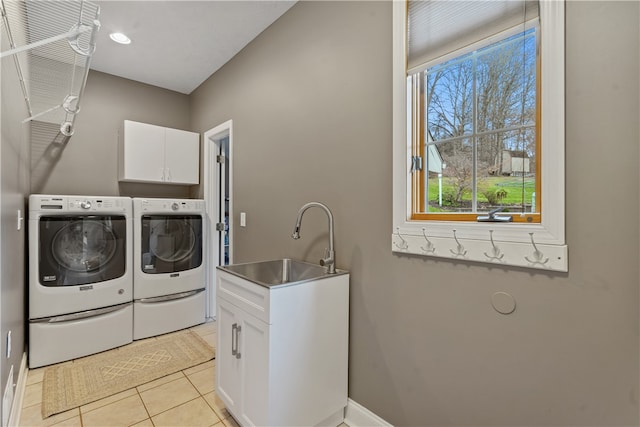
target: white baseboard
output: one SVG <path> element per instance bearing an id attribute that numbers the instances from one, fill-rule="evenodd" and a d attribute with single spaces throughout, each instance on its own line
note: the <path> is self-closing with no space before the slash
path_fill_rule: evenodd
<path id="1" fill-rule="evenodd" d="M 358 403 L 348 398 L 348 403 L 345 412 L 345 424 L 351 427 L 393 427 L 393 425 L 389 423 Z"/>
<path id="2" fill-rule="evenodd" d="M 316 425 L 315 427 L 331 426 L 336 427 L 334 426 L 338 426 L 343 423 L 344 419 L 344 408 L 341 408 L 340 410 L 326 418 L 326 419 Z"/>
<path id="3" fill-rule="evenodd" d="M 14 397 L 11 408 L 11 411 L 8 423 L 8 427 L 14 427 L 19 426 L 20 417 L 25 390 L 28 371 L 27 364 L 27 354 L 25 351 L 22 358 L 15 391 L 14 392 Z"/>

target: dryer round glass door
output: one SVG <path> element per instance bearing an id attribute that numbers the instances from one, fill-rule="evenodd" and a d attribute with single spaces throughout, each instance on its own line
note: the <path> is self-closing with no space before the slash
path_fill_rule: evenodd
<path id="1" fill-rule="evenodd" d="M 151 274 L 174 273 L 194 269 L 202 264 L 203 243 L 202 238 L 202 217 L 198 215 L 146 215 L 141 218 L 142 223 L 141 240 L 141 266 L 143 273 Z"/>
<path id="2" fill-rule="evenodd" d="M 152 254 L 164 262 L 174 263 L 182 260 L 193 254 L 196 242 L 196 236 L 194 230 L 186 220 L 158 219 L 151 219 L 150 224 L 149 247 Z"/>

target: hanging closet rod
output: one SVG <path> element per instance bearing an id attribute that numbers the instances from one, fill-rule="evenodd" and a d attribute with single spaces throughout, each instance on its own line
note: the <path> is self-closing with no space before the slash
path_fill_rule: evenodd
<path id="1" fill-rule="evenodd" d="M 80 27 L 69 31 L 69 32 L 55 36 L 42 40 L 23 46 L 19 47 L 0 53 L 0 59 L 32 49 L 51 43 L 65 39 L 71 40 L 84 33 L 90 31 L 91 31 L 95 28 L 87 25 L 83 25 Z M 97 25 L 99 26 L 99 22 Z"/>
<path id="2" fill-rule="evenodd" d="M 67 137 L 73 134 L 76 115 L 80 109 L 80 103 L 87 81 L 91 58 L 95 50 L 97 32 L 100 28 L 99 14 L 100 8 L 96 4 L 83 0 L 60 2 L 27 0 L 22 2 L 10 3 L 0 0 L 0 10 L 3 26 L 7 33 L 10 49 L 0 53 L 0 59 L 13 55 L 30 117 L 24 119 L 23 123 L 36 119 L 43 120 L 47 122 L 60 123 L 60 132 Z M 12 24 L 16 24 L 18 40 L 12 33 Z"/>

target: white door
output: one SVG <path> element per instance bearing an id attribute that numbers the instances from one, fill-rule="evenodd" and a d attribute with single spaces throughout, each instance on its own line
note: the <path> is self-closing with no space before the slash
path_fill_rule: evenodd
<path id="1" fill-rule="evenodd" d="M 124 169 L 124 177 L 128 180 L 146 182 L 160 182 L 164 181 L 165 171 L 164 163 L 165 153 L 165 128 L 158 126 L 125 120 L 124 125 Z"/>
<path id="2" fill-rule="evenodd" d="M 203 139 L 205 155 L 204 166 L 204 193 L 207 209 L 208 224 L 207 243 L 209 261 L 207 267 L 207 289 L 208 295 L 207 318 L 216 318 L 216 266 L 221 265 L 227 265 L 233 263 L 233 176 L 232 172 L 233 142 L 232 121 L 228 121 L 206 132 Z"/>
<path id="3" fill-rule="evenodd" d="M 176 129 L 166 128 L 165 141 L 165 177 L 167 182 L 178 184 L 199 184 L 199 135 L 195 133 Z"/>
<path id="4" fill-rule="evenodd" d="M 241 388 L 242 402 L 239 416 L 243 424 L 256 426 L 269 425 L 269 377 L 270 373 L 269 366 L 269 324 L 244 312 L 240 324 L 241 328 L 238 334 L 241 376 Z"/>
<path id="5" fill-rule="evenodd" d="M 241 403 L 241 360 L 237 358 L 238 336 L 237 329 L 241 321 L 240 309 L 224 300 L 220 299 L 218 303 L 217 330 L 216 391 L 230 412 L 237 414 Z"/>

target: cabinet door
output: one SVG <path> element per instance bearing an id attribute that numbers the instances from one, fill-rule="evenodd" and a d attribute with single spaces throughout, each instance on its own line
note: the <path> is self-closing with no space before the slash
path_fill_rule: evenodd
<path id="1" fill-rule="evenodd" d="M 217 336 L 216 367 L 216 389 L 217 393 L 231 413 L 238 414 L 240 409 L 241 399 L 241 360 L 236 357 L 236 351 L 239 345 L 237 339 L 237 328 L 240 324 L 241 320 L 241 314 L 240 309 L 222 299 L 218 299 L 217 306 L 218 329 Z"/>
<path id="2" fill-rule="evenodd" d="M 241 388 L 242 400 L 241 410 L 239 416 L 241 425 L 262 426 L 271 425 L 269 417 L 269 359 L 270 355 L 269 348 L 269 325 L 244 311 L 241 325 L 239 347 L 242 374 L 241 379 L 242 384 Z"/>
<path id="3" fill-rule="evenodd" d="M 176 184 L 199 184 L 199 134 L 181 130 L 166 128 L 165 151 L 166 182 Z"/>
<path id="4" fill-rule="evenodd" d="M 165 128 L 158 126 L 130 121 L 124 121 L 124 126 L 121 144 L 123 144 L 123 150 L 122 167 L 120 180 L 126 181 L 149 182 L 161 182 L 164 180 L 165 134 Z"/>

